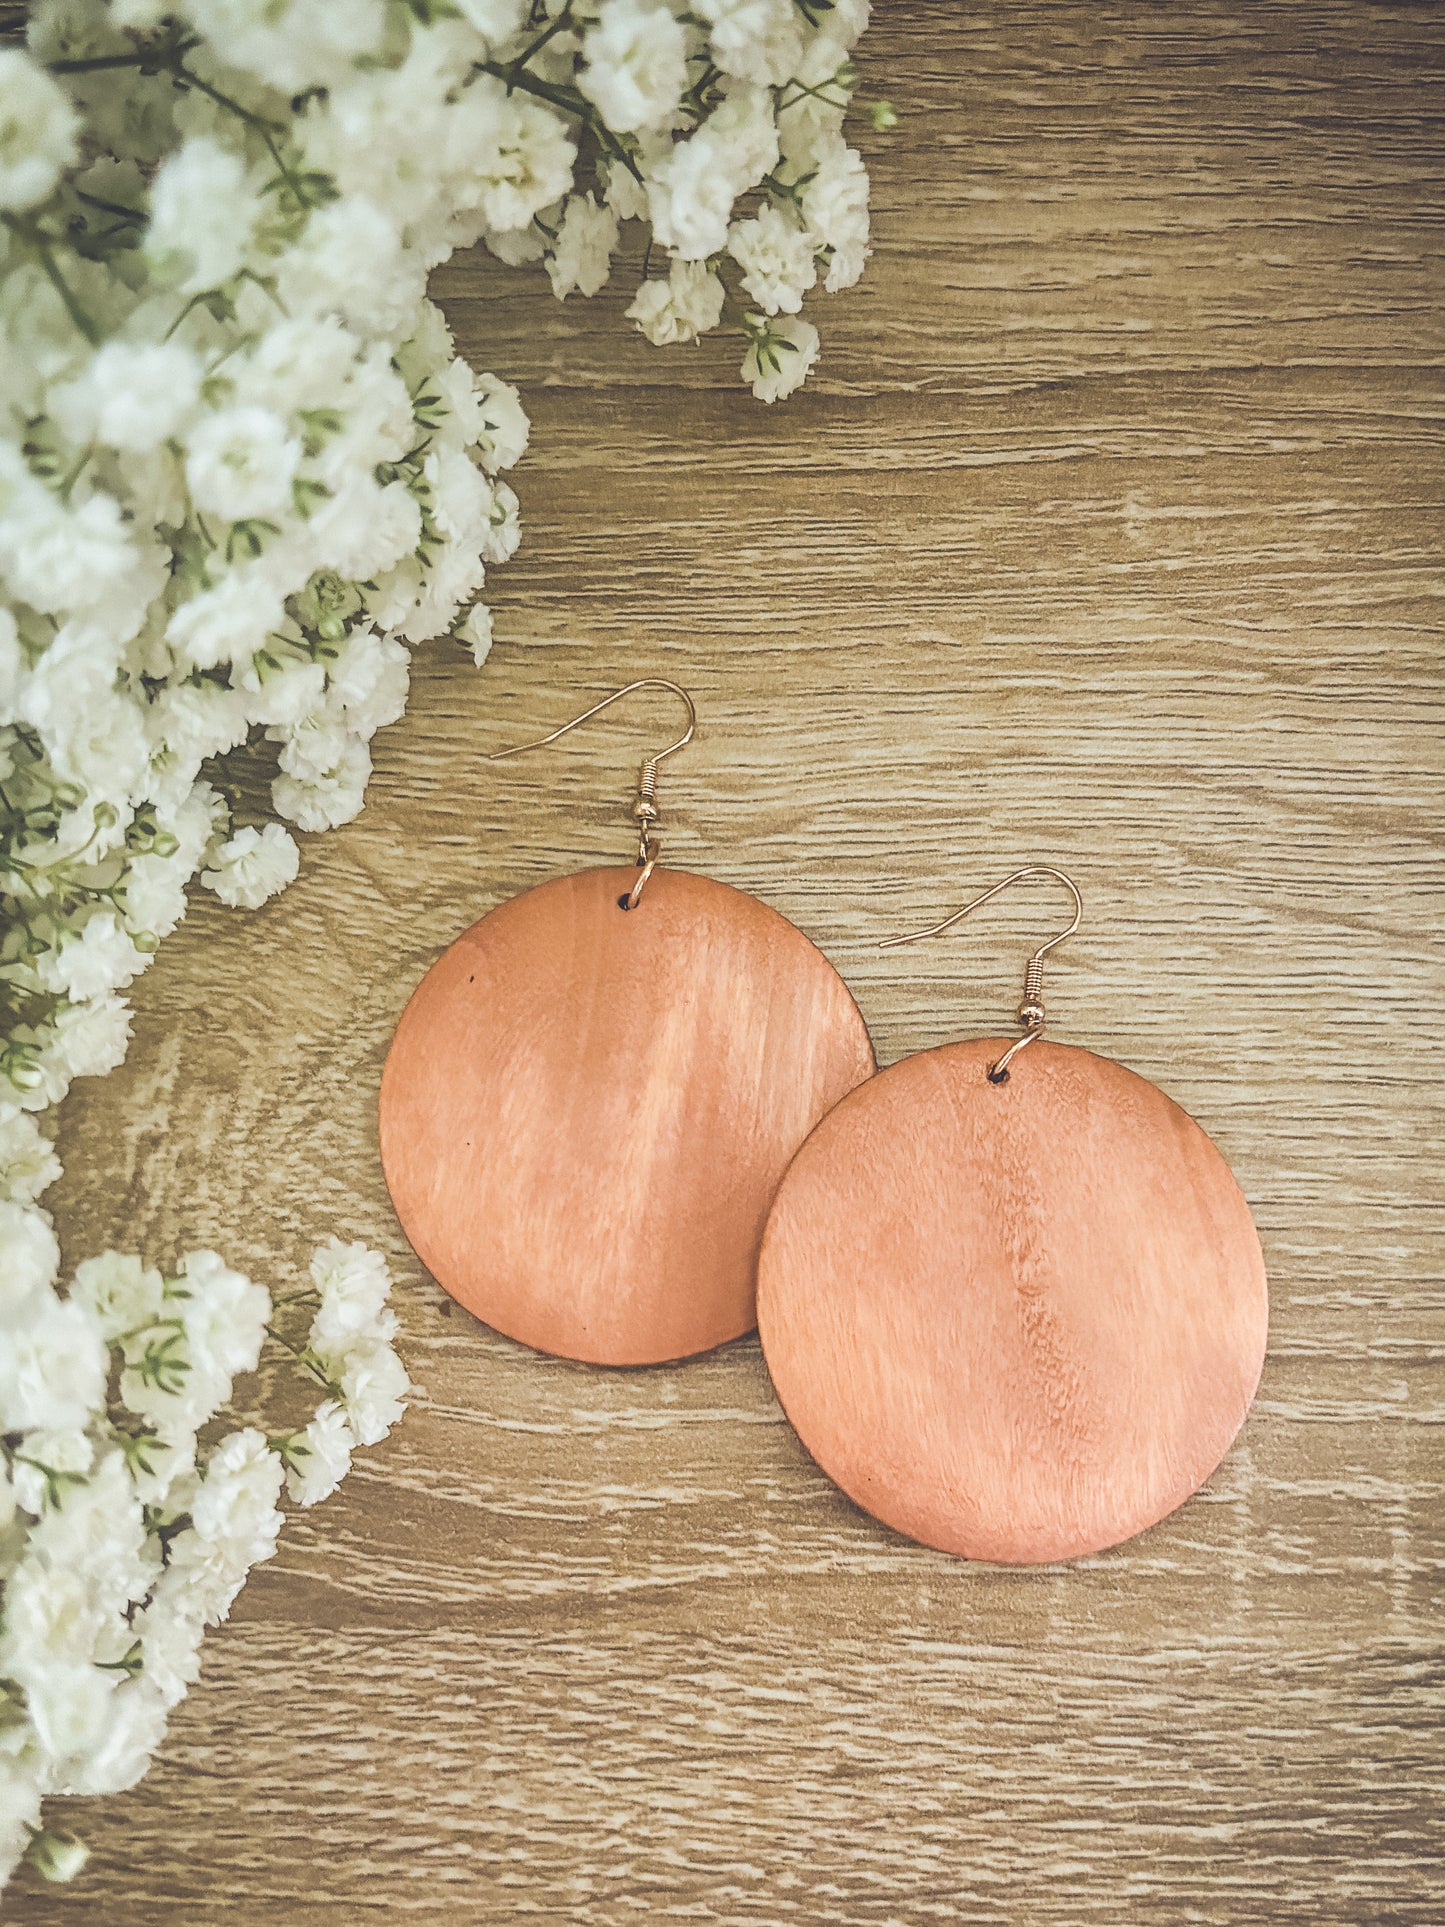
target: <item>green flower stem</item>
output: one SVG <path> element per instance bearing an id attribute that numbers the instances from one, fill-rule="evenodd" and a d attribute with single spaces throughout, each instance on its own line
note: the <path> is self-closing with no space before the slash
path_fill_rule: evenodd
<path id="1" fill-rule="evenodd" d="M 102 337 L 100 327 L 86 311 L 64 277 L 56 260 L 51 240 L 38 227 L 8 211 L 0 210 L 0 220 L 33 254 L 59 296 L 72 322 L 85 339 L 93 346 L 98 345 Z"/>
<path id="2" fill-rule="evenodd" d="M 62 502 L 69 504 L 76 483 L 96 452 L 93 444 L 82 451 L 77 460 L 63 478 L 56 492 Z"/>
<path id="3" fill-rule="evenodd" d="M 155 53 L 145 51 L 136 51 L 129 53 L 67 59 L 45 63 L 48 72 L 58 75 L 79 74 L 128 68 L 149 68 L 157 72 Z"/>
<path id="4" fill-rule="evenodd" d="M 200 44 L 198 37 L 182 37 L 137 53 L 51 63 L 50 72 L 73 73 L 134 66 L 150 74 L 166 74 L 177 84 L 194 88 L 257 132 L 265 144 L 281 176 L 301 204 L 306 205 L 306 196 L 294 171 L 285 160 L 275 138 L 286 130 L 282 125 L 244 106 L 184 65 L 186 55 Z M 140 219 L 133 210 L 113 208 L 114 212 Z"/>
<path id="5" fill-rule="evenodd" d="M 501 80 L 510 91 L 522 91 L 549 103 L 590 128 L 605 152 L 625 166 L 640 183 L 643 177 L 634 159 L 622 141 L 602 120 L 586 97 L 578 89 L 545 81 L 528 71 L 521 61 L 506 63 L 484 60 L 473 63 L 473 71 L 486 73 Z"/>
<path id="6" fill-rule="evenodd" d="M 339 1396 L 339 1387 L 331 1381 L 308 1354 L 306 1348 L 299 1347 L 286 1338 L 273 1326 L 267 1324 L 266 1329 L 268 1336 L 281 1346 L 310 1377 L 334 1396 Z"/>
<path id="7" fill-rule="evenodd" d="M 544 100 L 576 118 L 592 123 L 593 116 L 590 104 L 578 90 L 547 82 L 512 63 L 502 63 L 490 60 L 474 62 L 474 70 L 486 73 L 503 81 L 510 91 L 519 90 Z"/>
<path id="8" fill-rule="evenodd" d="M 541 34 L 511 65 L 518 71 L 522 70 L 560 30 L 571 24 L 572 0 L 567 0 L 567 3 Z"/>
<path id="9" fill-rule="evenodd" d="M 113 214 L 123 220 L 145 226 L 146 216 L 139 210 L 94 194 L 86 190 L 76 189 L 77 199 L 99 210 Z"/>
<path id="10" fill-rule="evenodd" d="M 231 112 L 258 133 L 266 146 L 282 178 L 302 205 L 306 205 L 306 197 L 296 176 L 285 160 L 275 138 L 276 134 L 285 131 L 279 125 L 248 109 L 188 69 L 178 56 L 166 69 L 178 83 L 194 87 L 227 111 Z"/>
<path id="11" fill-rule="evenodd" d="M 201 44 L 201 37 L 172 21 L 161 28 L 153 40 L 137 46 L 129 52 L 79 57 L 46 63 L 48 71 L 56 75 L 76 74 L 132 68 L 152 74 L 172 65 Z"/>

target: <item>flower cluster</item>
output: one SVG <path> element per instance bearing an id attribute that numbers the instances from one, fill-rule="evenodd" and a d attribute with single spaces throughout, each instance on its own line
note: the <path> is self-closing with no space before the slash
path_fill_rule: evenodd
<path id="1" fill-rule="evenodd" d="M 608 277 L 624 221 L 645 222 L 667 271 L 643 279 L 629 312 L 654 343 L 687 341 L 726 322 L 743 337 L 743 374 L 766 402 L 797 388 L 819 352 L 803 297 L 856 281 L 867 254 L 866 173 L 841 132 L 867 0 L 714 0 L 685 11 L 658 0 L 356 0 L 193 0 L 173 14 L 151 0 L 43 0 L 31 16 L 30 50 L 0 49 L 0 997 L 0 1093 L 38 1111 L 123 1057 L 129 1025 L 123 992 L 181 916 L 194 877 L 230 904 L 254 908 L 296 876 L 299 850 L 283 822 L 237 821 L 227 778 L 236 757 L 269 739 L 276 814 L 307 832 L 345 823 L 362 805 L 373 733 L 402 712 L 412 645 L 449 634 L 483 660 L 492 625 L 476 591 L 518 542 L 517 500 L 503 477 L 527 444 L 527 422 L 514 390 L 459 358 L 425 277 L 453 248 L 481 241 L 504 262 L 542 259 L 557 295 L 594 292 Z"/>
<path id="2" fill-rule="evenodd" d="M 797 389 L 819 354 L 805 299 L 856 282 L 868 253 L 867 174 L 842 133 L 864 0 L 88 0 L 38 0 L 24 47 L 0 47 L 0 1308 L 0 1426 L 11 1469 L 0 1540 L 6 1642 L 0 1670 L 0 1848 L 12 1853 L 45 1790 L 119 1785 L 139 1769 L 194 1661 L 194 1641 L 273 1537 L 278 1479 L 310 1503 L 394 1417 L 399 1386 L 379 1265 L 351 1251 L 319 1260 L 317 1322 L 297 1356 L 328 1397 L 300 1434 L 280 1443 L 243 1431 L 199 1452 L 194 1441 L 260 1343 L 265 1297 L 210 1254 L 193 1254 L 172 1280 L 113 1254 L 81 1266 L 69 1295 L 56 1295 L 54 1237 L 39 1200 L 59 1168 L 37 1120 L 79 1077 L 109 1072 L 126 1054 L 126 990 L 183 915 L 195 880 L 235 907 L 257 908 L 298 874 L 297 830 L 335 828 L 362 806 L 374 734 L 403 711 L 412 647 L 446 636 L 483 662 L 492 624 L 478 591 L 518 543 L 517 500 L 504 477 L 525 450 L 529 426 L 515 390 L 459 358 L 426 276 L 457 247 L 481 244 L 504 264 L 540 263 L 559 299 L 604 286 L 632 223 L 645 264 L 628 316 L 658 346 L 731 329 L 753 394 L 769 403 Z M 266 762 L 275 817 L 243 808 L 242 759 Z M 62 1875 L 71 1858 L 42 1834 L 31 1858 Z"/>
<path id="3" fill-rule="evenodd" d="M 0 1581 L 0 1880 L 24 1853 L 50 1878 L 69 1877 L 84 1859 L 83 1847 L 40 1824 L 44 1797 L 119 1791 L 143 1775 L 173 1707 L 197 1676 L 203 1631 L 223 1620 L 251 1568 L 275 1552 L 282 1484 L 302 1507 L 328 1497 L 348 1469 L 354 1446 L 379 1441 L 400 1415 L 408 1378 L 396 1355 L 387 1268 L 376 1252 L 331 1240 L 311 1261 L 311 1287 L 274 1306 L 269 1294 L 205 1250 L 188 1253 L 172 1277 L 115 1251 L 81 1262 L 64 1296 L 56 1289 L 59 1249 L 44 1216 L 24 1206 L 44 1155 L 31 1120 L 14 1109 L 0 1120 L 9 1197 L 0 1202 L 6 1261 L 0 1280 L 0 1440 Z M 237 1375 L 255 1371 L 268 1333 L 324 1397 L 303 1427 L 269 1437 L 253 1425 L 217 1430 Z M 272 1319 L 294 1317 L 297 1305 L 310 1310 L 309 1331 L 289 1340 Z"/>

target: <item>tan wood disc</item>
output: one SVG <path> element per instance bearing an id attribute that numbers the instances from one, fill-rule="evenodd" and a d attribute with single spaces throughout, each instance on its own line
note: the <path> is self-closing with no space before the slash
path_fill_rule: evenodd
<path id="1" fill-rule="evenodd" d="M 1113 1061 L 1041 1039 L 1030 1043 L 998 1086 L 986 1076 L 1010 1040 L 959 1043 L 908 1058 L 864 1084 L 824 1119 L 793 1162 L 770 1215 L 759 1264 L 758 1319 L 766 1359 L 785 1413 L 822 1469 L 867 1512 L 925 1544 L 970 1557 L 1018 1564 L 1086 1555 L 1133 1536 L 1174 1509 L 1214 1471 L 1241 1425 L 1258 1383 L 1267 1339 L 1265 1263 L 1248 1205 L 1217 1147 L 1187 1114 L 1150 1083 Z"/>
<path id="2" fill-rule="evenodd" d="M 661 1362 L 709 1349 L 753 1328 L 757 1253 L 768 1208 L 790 1159 L 819 1117 L 874 1069 L 863 1018 L 837 972 L 798 929 L 757 899 L 708 878 L 659 868 L 630 912 L 619 905 L 638 873 L 611 867 L 562 877 L 501 905 L 467 931 L 428 972 L 405 1010 L 388 1055 L 379 1102 L 382 1161 L 395 1209 L 414 1249 L 445 1289 L 490 1326 L 546 1352 L 608 1365 Z"/>

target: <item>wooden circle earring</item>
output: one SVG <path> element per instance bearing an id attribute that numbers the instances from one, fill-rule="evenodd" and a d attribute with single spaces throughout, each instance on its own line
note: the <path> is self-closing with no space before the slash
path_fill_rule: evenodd
<path id="1" fill-rule="evenodd" d="M 1096 1552 L 1135 1535 L 1179 1506 L 1216 1468 L 1241 1425 L 1259 1382 L 1266 1342 L 1267 1300 L 1264 1260 L 1248 1206 L 1220 1151 L 1193 1119 L 1152 1084 L 1114 1061 L 1042 1039 L 1044 959 L 1078 927 L 1083 905 L 1076 884 L 1058 869 L 1022 868 L 934 927 L 885 942 L 887 948 L 940 934 L 1022 878 L 1054 877 L 1072 893 L 1074 919 L 1028 959 L 1018 1039 L 959 1042 L 907 1058 L 860 1086 L 820 1122 L 788 1170 L 769 1217 L 759 1265 L 758 1331 L 784 1412 L 821 1468 L 868 1513 L 927 1545 L 968 1557 L 1010 1563 L 1050 1562 Z"/>
<path id="2" fill-rule="evenodd" d="M 797 927 L 750 895 L 705 877 L 659 866 L 657 771 L 694 739 L 697 712 L 683 688 L 649 677 L 618 690 L 538 741 L 499 751 L 489 761 L 543 748 L 638 690 L 666 690 L 686 707 L 684 733 L 642 763 L 633 815 L 640 833 L 635 866 L 587 870 L 553 879 L 498 906 L 463 934 L 428 972 L 404 1010 L 387 1057 L 380 1093 L 380 1152 L 395 1211 L 417 1255 L 450 1294 L 489 1325 L 544 1352 L 611 1366 L 664 1362 L 707 1350 L 754 1327 L 756 1258 L 768 1207 L 791 1157 L 818 1119 L 875 1068 L 865 1024 L 841 977 Z"/>

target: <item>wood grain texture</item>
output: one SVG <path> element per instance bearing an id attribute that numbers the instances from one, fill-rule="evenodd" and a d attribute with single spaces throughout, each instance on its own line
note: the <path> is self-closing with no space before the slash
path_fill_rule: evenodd
<path id="1" fill-rule="evenodd" d="M 1042 1927 L 1411 1923 L 1445 1919 L 1439 1598 L 1445 1546 L 1445 1295 L 1441 1274 L 1441 272 L 1438 8 L 1328 0 L 1139 7 L 1010 0 L 985 10 L 885 1 L 863 53 L 864 88 L 899 105 L 901 135 L 870 142 L 878 252 L 860 289 L 821 305 L 825 355 L 808 390 L 767 412 L 736 391 L 730 345 L 659 355 L 626 331 L 626 283 L 588 307 L 471 260 L 438 284 L 468 353 L 523 385 L 536 433 L 518 478 L 528 537 L 492 585 L 501 641 L 486 671 L 427 648 L 359 821 L 307 846 L 298 885 L 254 916 L 201 902 L 140 985 L 131 1061 L 66 1109 L 56 1213 L 71 1257 L 113 1240 L 159 1259 L 204 1242 L 283 1282 L 328 1231 L 382 1244 L 394 1259 L 418 1408 L 330 1505 L 296 1520 L 219 1635 L 151 1776 L 85 1815 L 97 1859 L 76 1889 L 6 1897 L 24 1927 L 332 1927 L 380 1918 L 515 1923 Z M 1038 907 L 1013 900 L 960 940 L 882 956 L 873 947 L 1024 861 L 1055 861 L 1080 878 L 1090 915 L 1050 973 L 1053 1034 L 1125 1062 L 1181 1102 L 1221 1145 L 1259 1221 L 1273 1288 L 1270 1358 L 1248 1431 L 1196 1502 L 1141 1540 L 1073 1569 L 967 1567 L 889 1536 L 822 1480 L 782 1421 L 753 1342 L 636 1376 L 541 1360 L 470 1323 L 410 1260 L 381 1183 L 373 1116 L 384 1050 L 411 987 L 442 948 L 495 901 L 582 864 L 627 860 L 629 777 L 649 739 L 645 706 L 566 740 L 553 758 L 487 766 L 481 752 L 550 728 L 569 701 L 655 671 L 696 694 L 703 737 L 669 767 L 670 858 L 772 902 L 824 948 L 858 995 L 883 1060 L 1005 1026 Z"/>
<path id="2" fill-rule="evenodd" d="M 757 1276 L 758 1333 L 771 1381 L 788 1418 L 819 1465 L 868 1513 L 929 1546 L 975 1559 L 1034 1565 L 1103 1551 L 1158 1523 L 1213 1475 L 1237 1433 L 1259 1382 L 1267 1335 L 1266 1279 L 1249 1207 L 1214 1144 L 1180 1108 L 1135 1072 L 1087 1051 L 1033 1036 L 999 1084 L 990 1075 L 1014 1038 L 975 1039 L 911 1055 L 865 1083 L 824 1118 L 790 1166 L 768 1219 Z"/>
<path id="3" fill-rule="evenodd" d="M 817 1121 L 874 1069 L 863 1018 L 838 973 L 793 925 L 753 897 L 710 879 L 659 867 L 629 910 L 639 870 L 610 867 L 559 878 L 504 903 L 447 949 L 411 997 L 388 1054 L 380 1090 L 380 1151 L 392 1202 L 417 1254 L 457 1301 L 496 1330 L 555 1356 L 611 1365 L 658 1364 L 705 1351 L 754 1329 L 757 1256 L 768 1211 L 790 1160 Z"/>

